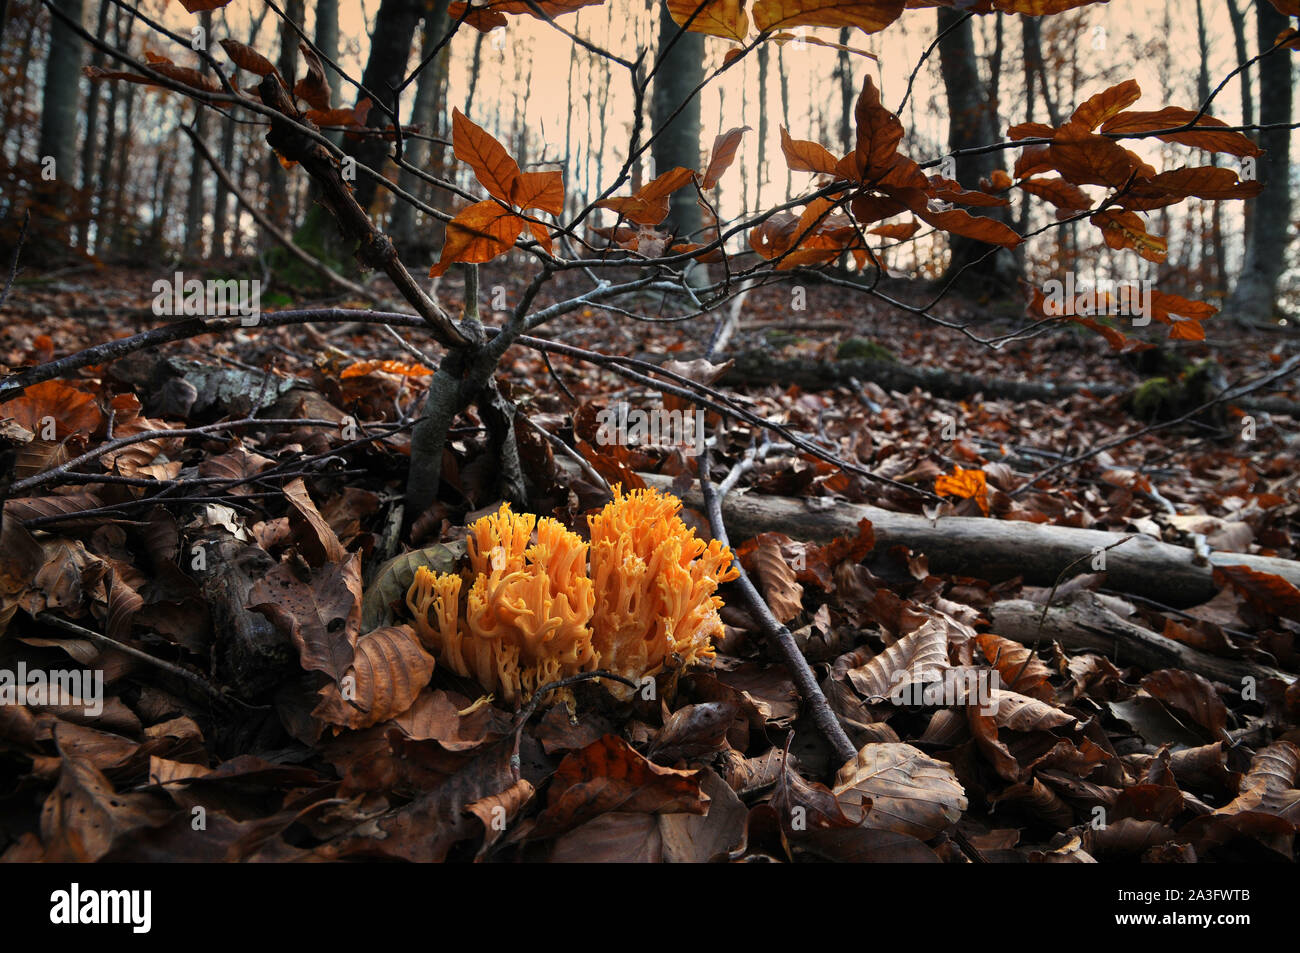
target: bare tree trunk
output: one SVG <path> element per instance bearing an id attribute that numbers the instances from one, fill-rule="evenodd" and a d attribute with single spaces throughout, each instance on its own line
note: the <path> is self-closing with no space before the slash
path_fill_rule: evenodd
<path id="1" fill-rule="evenodd" d="M 755 170 L 755 184 L 753 209 L 762 209 L 764 171 L 769 166 L 763 159 L 768 132 L 767 88 L 769 61 L 769 45 L 765 43 L 760 45 L 757 52 L 759 93 L 757 106 L 758 114 L 758 150 L 759 160 Z"/>
<path id="2" fill-rule="evenodd" d="M 784 47 L 778 47 L 778 69 L 780 85 L 781 104 L 783 125 L 789 130 L 790 124 L 789 85 L 789 79 L 784 58 Z M 791 196 L 793 192 L 793 173 L 787 162 L 787 179 L 785 197 Z M 849 105 L 845 107 L 845 116 L 851 115 L 852 110 L 852 98 L 851 93 Z M 847 152 L 853 145 L 849 145 L 845 150 Z"/>
<path id="3" fill-rule="evenodd" d="M 202 258 L 204 254 L 204 237 L 203 220 L 205 207 L 204 194 L 207 167 L 198 152 L 191 150 L 191 171 L 187 197 L 185 225 L 185 241 L 187 253 L 196 258 Z M 194 126 L 199 139 L 205 138 L 207 126 L 207 110 L 195 103 L 196 116 Z M 199 23 L 206 39 L 211 37 L 212 15 L 211 11 L 200 12 Z M 206 62 L 200 61 L 199 71 L 207 74 Z"/>
<path id="4" fill-rule="evenodd" d="M 363 85 L 377 96 L 386 100 L 384 104 L 396 112 L 395 94 L 405 76 L 417 25 L 423 12 L 422 4 L 416 0 L 382 0 L 371 36 L 371 48 L 362 80 Z M 382 137 L 369 137 L 345 145 L 345 150 L 363 164 L 383 174 L 391 146 Z M 355 198 L 363 208 L 369 209 L 378 191 L 378 183 L 369 175 L 360 173 L 355 184 Z M 367 125 L 376 128 L 391 125 L 391 116 L 378 104 L 373 104 L 367 116 Z"/>
<path id="5" fill-rule="evenodd" d="M 838 133 L 842 152 L 846 153 L 854 149 L 853 115 L 855 99 L 857 92 L 854 82 L 851 58 L 847 51 L 839 50 L 837 58 L 834 77 L 837 81 L 840 94 Z M 839 41 L 840 45 L 848 45 L 851 38 L 851 29 L 845 28 L 840 30 Z M 786 94 L 786 83 L 783 66 L 782 69 L 783 107 Z"/>
<path id="6" fill-rule="evenodd" d="M 449 44 L 440 51 L 438 61 L 427 65 L 416 80 L 417 90 L 410 121 L 420 127 L 423 135 L 430 135 L 436 129 L 442 105 L 438 97 L 441 78 L 440 63 L 449 53 Z M 413 250 L 416 243 L 416 209 L 407 202 L 397 200 L 390 215 L 389 230 L 400 250 Z M 430 9 L 426 11 L 421 46 L 421 63 L 429 55 L 446 34 L 449 24 L 447 13 L 448 0 L 434 0 Z M 428 141 L 417 138 L 404 138 L 404 160 L 417 168 L 425 168 L 430 149 Z M 424 180 L 404 169 L 399 174 L 399 186 L 406 191 L 417 195 Z M 422 243 L 421 251 L 433 246 L 427 241 Z"/>
<path id="7" fill-rule="evenodd" d="M 940 8 L 938 14 L 940 66 L 949 105 L 949 147 L 952 152 L 998 141 L 996 106 L 988 97 L 987 89 L 980 79 L 971 22 L 964 13 Z M 1002 248 L 986 259 L 990 245 L 960 236 L 950 236 L 951 259 L 943 281 L 957 279 L 959 285 L 974 293 L 1007 293 L 1015 288 L 1018 272 L 1014 256 Z M 959 158 L 956 164 L 957 179 L 964 188 L 978 189 L 980 180 L 1003 168 L 1000 153 L 987 153 Z M 1003 209 L 991 210 L 990 217 L 1006 221 Z M 983 259 L 977 267 L 972 263 Z"/>
<path id="8" fill-rule="evenodd" d="M 1198 45 L 1201 59 L 1197 83 L 1197 102 L 1202 104 L 1210 97 L 1210 80 L 1208 63 L 1209 51 L 1209 44 L 1202 0 L 1196 0 L 1197 28 Z M 1210 236 L 1212 259 L 1214 266 L 1214 283 L 1216 287 L 1226 287 L 1226 259 L 1222 236 L 1220 202 L 1211 202 L 1211 215 Z"/>
<path id="9" fill-rule="evenodd" d="M 1248 126 L 1254 124 L 1254 109 L 1250 69 L 1246 65 L 1250 59 L 1247 46 L 1245 16 L 1235 0 L 1226 0 L 1233 31 L 1234 45 L 1239 69 L 1238 84 L 1240 89 L 1242 124 Z M 1243 235 L 1248 235 L 1252 228 L 1253 203 L 1248 201 L 1243 203 Z M 1247 132 L 1252 138 L 1257 139 L 1257 134 Z"/>
<path id="10" fill-rule="evenodd" d="M 339 52 L 338 0 L 319 0 L 316 4 L 316 18 L 314 32 L 314 44 L 328 58 L 337 61 Z M 337 106 L 341 103 L 342 77 L 327 63 L 323 63 L 325 75 L 331 91 L 331 106 Z M 334 132 L 335 141 L 339 141 L 342 133 Z"/>
<path id="11" fill-rule="evenodd" d="M 101 84 L 93 82 L 89 84 L 85 110 L 86 118 L 86 131 L 82 146 L 80 166 L 80 187 L 85 201 L 86 219 L 78 231 L 78 247 L 86 251 L 90 249 L 89 241 L 90 223 L 95 220 L 95 196 L 94 161 L 97 144 Z M 109 0 L 101 0 L 97 17 L 96 36 L 104 37 L 107 33 Z M 91 66 L 102 67 L 106 55 L 96 47 L 91 56 Z"/>
<path id="12" fill-rule="evenodd" d="M 52 253 L 59 244 L 65 249 L 72 247 L 66 219 L 52 212 L 64 206 L 76 180 L 76 141 L 81 72 L 84 44 L 79 35 L 59 17 L 52 15 L 50 43 L 42 98 L 41 121 L 37 152 L 42 164 L 48 159 L 54 160 L 54 177 L 48 181 L 42 178 L 36 190 L 44 206 L 40 234 Z M 54 0 L 54 6 L 79 26 L 83 15 L 83 0 Z"/>
<path id="13" fill-rule="evenodd" d="M 281 231 L 289 226 L 290 212 L 287 176 L 276 155 L 272 154 L 267 157 L 267 215 Z M 277 66 L 285 82 L 292 88 L 296 70 L 299 38 L 288 22 L 282 20 L 280 24 L 280 50 Z M 286 0 L 284 11 L 286 20 L 301 26 L 305 17 L 304 0 Z M 269 244 L 275 241 L 273 236 L 268 235 L 263 238 Z"/>
<path id="14" fill-rule="evenodd" d="M 1050 123 L 1055 127 L 1061 125 L 1061 118 L 1050 89 L 1041 46 L 1041 25 L 1038 17 L 1022 16 L 1021 20 L 1024 33 L 1023 42 L 1026 61 L 1026 83 L 1032 91 L 1034 76 L 1038 77 Z"/>
<path id="15" fill-rule="evenodd" d="M 1291 130 L 1287 128 L 1262 129 L 1259 142 L 1264 154 L 1257 159 L 1258 176 L 1265 185 L 1263 200 L 1254 210 L 1252 229 L 1248 236 L 1244 263 L 1228 303 L 1228 312 L 1240 323 L 1269 323 L 1273 318 L 1279 278 L 1285 263 L 1291 204 L 1289 188 Z M 1259 61 L 1260 125 L 1284 125 L 1291 123 L 1292 107 L 1291 63 L 1286 51 L 1280 51 Z M 1261 51 L 1271 49 L 1279 33 L 1288 27 L 1290 20 L 1269 3 L 1256 3 L 1257 39 Z"/>
<path id="16" fill-rule="evenodd" d="M 651 102 L 651 115 L 654 140 L 652 147 L 656 173 L 661 174 L 677 167 L 698 168 L 700 161 L 700 98 L 691 94 L 703 79 L 704 37 L 701 33 L 684 32 L 667 53 L 662 52 L 680 29 L 669 14 L 667 4 L 660 8 L 659 55 L 656 65 Z M 669 216 L 663 227 L 682 237 L 693 235 L 702 228 L 702 216 L 692 189 L 679 189 L 671 196 Z"/>

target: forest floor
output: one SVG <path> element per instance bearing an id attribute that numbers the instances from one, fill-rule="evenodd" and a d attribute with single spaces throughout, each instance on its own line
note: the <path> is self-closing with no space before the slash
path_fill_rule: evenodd
<path id="1" fill-rule="evenodd" d="M 413 355 L 376 325 L 266 327 L 184 340 L 38 385 L 0 407 L 17 461 L 0 544 L 0 671 L 103 670 L 107 699 L 98 713 L 68 697 L 0 707 L 0 860 L 201 859 L 827 859 L 968 862 L 1294 859 L 1300 789 L 1300 591 L 1281 577 L 1247 570 L 1215 578 L 1218 596 L 1189 607 L 1107 588 L 1106 573 L 1075 565 L 1053 585 L 928 571 L 929 552 L 870 546 L 869 532 L 824 547 L 787 530 L 730 541 L 780 621 L 792 630 L 860 757 L 842 766 L 798 701 L 791 674 L 730 583 L 716 661 L 672 678 L 661 700 L 622 702 L 585 683 L 576 709 L 515 713 L 441 667 L 392 717 L 344 728 L 313 710 L 331 677 L 307 663 L 313 638 L 360 653 L 362 592 L 372 590 L 406 480 L 409 428 L 430 380 Z M 741 380 L 718 384 L 750 409 L 888 481 L 843 470 L 778 441 L 740 480 L 746 496 L 862 503 L 899 513 L 973 517 L 1150 536 L 1181 546 L 1298 559 L 1300 496 L 1296 416 L 1217 405 L 1193 420 L 1161 426 L 1200 404 L 1210 361 L 1230 386 L 1269 374 L 1289 356 L 1290 336 L 1207 321 L 1208 342 L 1164 342 L 1143 354 L 1116 355 L 1099 335 L 1072 327 L 994 348 L 838 286 L 809 285 L 805 310 L 792 311 L 789 287 L 755 288 L 720 361 L 745 353 L 828 365 L 850 355 L 1001 380 L 1093 386 L 1045 402 L 890 391 L 866 379 L 817 389 Z M 151 271 L 105 268 L 22 276 L 0 316 L 0 370 L 6 374 L 155 326 Z M 592 366 L 513 347 L 499 375 L 523 415 L 577 449 L 608 482 L 659 472 L 685 492 L 692 463 L 676 448 L 594 448 L 596 414 L 619 401 L 650 410 L 664 397 Z M 1104 654 L 1045 639 L 1012 640 L 989 623 L 997 606 L 1022 600 L 1098 610 L 1136 630 L 1259 673 L 1237 685 L 1184 668 L 1134 665 L 1124 645 Z M 706 382 L 715 370 L 701 362 L 713 323 L 635 321 L 592 309 L 564 316 L 540 335 L 607 354 L 675 357 L 679 373 Z M 496 508 L 495 467 L 472 413 L 457 423 L 439 504 L 416 524 L 403 549 L 460 541 L 468 521 Z M 537 511 L 584 533 L 585 515 L 609 496 L 531 428 L 516 427 Z M 899 704 L 878 689 L 901 671 L 922 681 L 940 672 L 1000 676 L 1003 695 L 992 714 L 969 700 Z M 292 598 L 261 614 L 231 601 L 278 565 L 318 599 L 350 600 L 344 632 L 327 632 Z M 252 618 L 303 629 L 259 678 L 227 656 L 230 629 Z M 46 481 L 39 474 L 132 433 L 208 425 L 243 418 L 361 423 L 368 442 L 316 424 L 245 426 L 118 446 Z M 986 339 L 1025 323 L 1015 304 L 990 308 L 950 295 L 932 313 Z M 708 415 L 715 483 L 763 439 L 754 426 Z M 518 301 L 519 273 L 485 265 L 481 285 Z M 935 495 L 937 479 L 980 470 L 978 486 Z M 437 289 L 444 307 L 458 315 L 461 285 L 449 275 Z M 365 307 L 360 301 L 294 299 L 292 307 Z M 195 565 L 198 544 L 223 553 L 220 566 Z M 1250 396 L 1296 399 L 1292 380 Z M 415 331 L 406 339 L 435 362 L 441 351 Z M 655 319 L 663 303 L 647 295 L 632 310 Z M 578 293 L 560 279 L 538 304 Z M 707 518 L 688 509 L 683 518 L 707 538 Z M 191 830 L 194 807 L 208 809 L 208 830 Z M 493 806 L 506 810 L 504 831 L 487 820 Z M 1082 457 L 1128 432 L 1134 439 Z M 339 582 L 352 564 L 365 582 Z"/>

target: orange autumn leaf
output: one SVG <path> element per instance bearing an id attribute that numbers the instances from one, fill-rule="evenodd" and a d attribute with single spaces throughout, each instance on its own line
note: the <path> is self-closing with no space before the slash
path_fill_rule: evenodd
<path id="1" fill-rule="evenodd" d="M 711 158 L 703 178 L 702 189 L 711 189 L 734 160 L 738 148 L 744 133 L 752 127 L 745 126 L 732 129 L 718 136 L 715 140 Z"/>
<path id="2" fill-rule="evenodd" d="M 75 434 L 91 434 L 99 427 L 102 416 L 94 396 L 58 380 L 51 380 L 29 386 L 20 396 L 0 404 L 0 418 L 11 418 L 21 426 L 39 436 L 49 422 L 53 422 L 57 439 L 62 439 Z"/>
<path id="3" fill-rule="evenodd" d="M 373 360 L 356 362 L 343 369 L 340 374 L 341 379 L 360 377 L 376 371 L 407 377 L 427 376 L 434 374 L 433 370 L 421 364 L 406 364 L 402 362 L 391 360 Z"/>
<path id="4" fill-rule="evenodd" d="M 905 240 L 912 237 L 920 227 L 920 223 L 915 221 L 904 223 L 883 225 L 869 229 L 867 233 L 898 240 Z"/>
<path id="5" fill-rule="evenodd" d="M 1167 240 L 1147 232 L 1143 221 L 1137 213 L 1129 211 L 1106 210 L 1090 217 L 1089 221 L 1101 230 L 1107 246 L 1113 249 L 1131 248 L 1137 251 L 1144 259 L 1157 263 L 1164 263 L 1167 255 Z"/>
<path id="6" fill-rule="evenodd" d="M 754 24 L 763 32 L 802 26 L 847 28 L 856 27 L 867 34 L 882 31 L 900 17 L 907 5 L 906 0 L 822 0 L 758 0 L 753 7 Z"/>
<path id="7" fill-rule="evenodd" d="M 855 107 L 856 141 L 854 152 L 844 158 L 837 167 L 837 172 L 847 178 L 862 180 L 876 180 L 891 168 L 904 133 L 903 125 L 895 115 L 882 105 L 879 92 L 869 74 L 864 77 L 864 83 Z"/>
<path id="8" fill-rule="evenodd" d="M 501 143 L 457 109 L 453 109 L 453 145 L 455 157 L 471 166 L 480 184 L 493 196 L 506 202 L 512 201 L 515 187 L 521 173 L 518 165 Z"/>
<path id="9" fill-rule="evenodd" d="M 1135 80 L 1129 79 L 1091 97 L 1076 108 L 1070 121 L 1078 124 L 1090 131 L 1118 114 L 1137 101 L 1141 95 L 1141 90 Z"/>
<path id="10" fill-rule="evenodd" d="M 967 470 L 957 466 L 952 474 L 944 474 L 935 479 L 935 493 L 974 499 L 986 517 L 989 512 L 987 496 L 986 474 L 981 470 Z"/>
<path id="11" fill-rule="evenodd" d="M 835 175 L 837 161 L 827 149 L 818 143 L 810 141 L 793 139 L 783 125 L 780 129 L 782 149 L 789 167 L 793 171 L 804 171 Z"/>
<path id="12" fill-rule="evenodd" d="M 525 225 L 525 220 L 490 199 L 472 205 L 463 210 L 447 225 L 445 242 L 439 261 L 430 268 L 429 276 L 434 277 L 442 275 L 452 263 L 481 263 L 489 261 L 511 248 Z"/>
<path id="13" fill-rule="evenodd" d="M 674 22 L 689 31 L 720 37 L 742 43 L 749 32 L 749 21 L 743 0 L 694 0 L 667 0 L 667 9 Z"/>
<path id="14" fill-rule="evenodd" d="M 1190 145 L 1212 152 L 1224 152 L 1238 156 L 1259 156 L 1263 151 L 1246 136 L 1238 132 L 1224 131 L 1215 127 L 1226 127 L 1227 123 L 1208 115 L 1201 115 L 1191 130 L 1157 136 L 1161 141 Z M 1102 124 L 1101 131 L 1105 133 L 1135 134 L 1180 127 L 1196 119 L 1196 111 L 1171 106 L 1155 111 L 1129 111 L 1120 113 Z"/>
<path id="15" fill-rule="evenodd" d="M 668 196 L 691 181 L 696 174 L 693 170 L 682 167 L 677 167 L 660 175 L 630 196 L 602 200 L 596 203 L 596 207 L 610 209 L 628 220 L 641 225 L 657 225 L 667 217 L 669 209 Z"/>

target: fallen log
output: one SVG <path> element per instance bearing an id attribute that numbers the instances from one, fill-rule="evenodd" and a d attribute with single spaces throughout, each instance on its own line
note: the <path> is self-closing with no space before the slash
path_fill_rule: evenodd
<path id="1" fill-rule="evenodd" d="M 916 388 L 941 398 L 964 399 L 980 393 L 986 400 L 1002 400 L 1052 402 L 1084 391 L 1097 398 L 1133 393 L 1135 389 L 1104 382 L 1080 382 L 1022 381 L 954 371 L 944 368 L 926 368 L 888 361 L 859 358 L 839 360 L 795 359 L 774 357 L 769 351 L 750 350 L 722 356 L 734 362 L 716 383 L 720 385 L 743 386 L 769 384 L 813 390 L 871 382 L 888 391 L 906 393 Z M 1300 402 L 1280 395 L 1256 395 L 1250 394 L 1228 402 L 1244 410 L 1300 417 Z M 639 354 L 642 360 L 656 363 L 668 359 L 687 360 L 701 355 L 676 353 L 669 355 Z"/>
<path id="2" fill-rule="evenodd" d="M 997 603 L 985 610 L 995 632 L 1002 637 L 1031 646 L 1040 640 L 1045 644 L 1054 640 L 1067 650 L 1087 650 L 1101 652 L 1118 665 L 1136 665 L 1146 670 L 1179 669 L 1238 687 L 1244 678 L 1277 678 L 1288 684 L 1295 681 L 1296 675 L 1256 662 L 1211 655 L 1129 622 L 1109 608 L 1091 591 L 1078 591 L 1044 611 L 1042 606 L 1026 600 L 1009 600 Z"/>
<path id="3" fill-rule="evenodd" d="M 1300 562 L 1251 554 L 1212 552 L 1207 565 L 1197 565 L 1193 551 L 1138 534 L 1122 544 L 1125 534 L 1015 521 L 964 517 L 929 518 L 834 500 L 784 498 L 736 490 L 726 496 L 722 513 L 733 538 L 739 542 L 767 531 L 781 531 L 795 539 L 821 542 L 855 533 L 859 520 L 871 520 L 879 549 L 900 545 L 925 555 L 932 572 L 973 576 L 995 582 L 1021 575 L 1028 583 L 1051 587 L 1065 569 L 1078 561 L 1075 571 L 1087 571 L 1092 554 L 1106 548 L 1107 588 L 1142 595 L 1176 608 L 1198 604 L 1212 598 L 1219 590 L 1213 579 L 1213 566 L 1240 565 L 1279 576 L 1300 587 Z M 653 474 L 640 474 L 647 484 L 662 489 L 670 488 L 671 478 Z M 703 510 L 703 502 L 697 488 L 684 494 L 688 505 Z"/>

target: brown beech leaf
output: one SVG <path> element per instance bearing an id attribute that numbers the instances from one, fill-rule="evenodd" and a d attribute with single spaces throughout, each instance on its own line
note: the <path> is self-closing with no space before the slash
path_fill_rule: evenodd
<path id="1" fill-rule="evenodd" d="M 1081 211 L 1092 207 L 1093 202 L 1082 190 L 1058 176 L 1049 178 L 1026 178 L 1016 184 L 1024 191 L 1044 199 L 1056 207 L 1070 211 Z"/>
<path id="2" fill-rule="evenodd" d="M 297 649 L 303 669 L 323 672 L 336 682 L 341 680 L 353 662 L 361 621 L 361 584 L 360 555 L 353 554 L 344 562 L 326 565 L 312 573 L 309 582 L 299 581 L 288 563 L 282 563 L 254 582 L 248 596 L 249 608 L 264 615 L 290 637 Z"/>
<path id="3" fill-rule="evenodd" d="M 1066 179 L 1077 185 L 1091 184 L 1117 188 L 1124 186 L 1135 171 L 1149 172 L 1152 177 L 1155 171 L 1144 164 L 1134 155 L 1116 142 L 1104 136 L 1091 133 L 1083 124 L 1070 121 L 1055 132 L 1052 143 L 1047 148 L 1047 159 Z"/>
<path id="4" fill-rule="evenodd" d="M 538 817 L 535 836 L 545 836 L 569 830 L 605 812 L 666 813 L 683 811 L 698 814 L 705 813 L 708 803 L 700 788 L 700 772 L 660 767 L 637 752 L 623 739 L 614 735 L 607 735 L 579 751 L 568 753 L 552 777 L 546 810 Z"/>
<path id="5" fill-rule="evenodd" d="M 316 568 L 326 564 L 340 562 L 347 557 L 346 551 L 333 530 L 312 501 L 302 478 L 296 478 L 284 487 L 283 492 L 290 505 L 289 514 L 290 525 L 294 528 L 294 536 L 304 556 L 310 565 Z"/>
<path id="6" fill-rule="evenodd" d="M 863 181 L 875 181 L 891 168 L 904 132 L 902 124 L 896 116 L 881 104 L 880 95 L 868 72 L 855 107 L 856 145 L 854 152 L 852 174 L 845 176 Z M 838 170 L 842 174 L 847 171 L 842 164 Z"/>
<path id="7" fill-rule="evenodd" d="M 1232 815 L 1250 812 L 1264 813 L 1287 821 L 1294 826 L 1300 826 L 1300 791 L 1297 787 L 1297 773 L 1300 768 L 1300 748 L 1288 741 L 1277 741 L 1256 753 L 1247 772 L 1243 775 L 1236 799 L 1214 812 L 1218 815 Z"/>
<path id="8" fill-rule="evenodd" d="M 724 702 L 709 702 L 684 706 L 672 714 L 649 747 L 648 754 L 651 759 L 664 764 L 671 764 L 681 759 L 689 760 L 708 759 L 724 747 L 727 733 L 738 712 L 736 705 Z"/>
<path id="9" fill-rule="evenodd" d="M 790 538 L 780 533 L 765 533 L 759 535 L 740 549 L 739 555 L 756 573 L 763 596 L 777 621 L 785 624 L 802 612 L 803 586 L 796 580 L 796 572 L 785 555 L 782 546 L 790 542 Z"/>
<path id="10" fill-rule="evenodd" d="M 520 175 L 519 166 L 500 142 L 458 110 L 453 108 L 453 142 L 454 154 L 457 159 L 470 165 L 477 179 L 490 195 L 505 202 L 511 202 L 516 183 Z"/>
<path id="11" fill-rule="evenodd" d="M 837 161 L 827 149 L 818 143 L 805 140 L 794 140 L 783 125 L 780 129 L 782 149 L 789 167 L 793 171 L 805 171 L 832 175 L 835 174 Z"/>
<path id="12" fill-rule="evenodd" d="M 321 700 L 312 715 L 336 726 L 361 729 L 406 712 L 429 681 L 435 666 L 434 657 L 425 651 L 413 629 L 405 624 L 378 629 L 358 639 L 352 664 L 341 683 L 327 685 L 320 693 Z"/>
<path id="13" fill-rule="evenodd" d="M 152 794 L 117 792 L 107 778 L 85 758 L 61 752 L 58 783 L 46 798 L 40 817 L 40 838 L 45 847 L 44 862 L 93 862 L 106 854 L 117 840 L 143 828 L 149 828 L 163 823 L 171 809 Z M 56 745 L 60 731 L 55 728 Z"/>
<path id="14" fill-rule="evenodd" d="M 684 26 L 689 31 L 716 36 L 742 43 L 749 32 L 749 21 L 743 0 L 667 0 L 667 9 L 673 20 L 680 26 Z"/>
<path id="15" fill-rule="evenodd" d="M 1210 682 L 1200 675 L 1180 670 L 1163 669 L 1149 674 L 1142 679 L 1141 686 L 1151 695 L 1189 717 L 1215 737 L 1221 737 L 1226 729 L 1227 708 Z"/>
<path id="16" fill-rule="evenodd" d="M 656 819 L 663 846 L 664 859 L 669 862 L 686 863 L 705 863 L 723 859 L 744 844 L 748 810 L 735 792 L 713 770 L 706 768 L 702 770 L 701 789 L 709 798 L 707 814 L 701 815 L 682 812 L 657 815 Z"/>
<path id="17" fill-rule="evenodd" d="M 1089 98 L 1075 109 L 1070 121 L 1076 123 L 1090 131 L 1120 113 L 1139 99 L 1141 95 L 1140 88 L 1135 80 L 1129 79 Z"/>
<path id="18" fill-rule="evenodd" d="M 631 196 L 606 199 L 596 203 L 596 207 L 610 209 L 628 220 L 641 225 L 657 225 L 667 217 L 669 209 L 668 198 L 673 192 L 689 183 L 696 174 L 693 170 L 682 167 L 677 167 L 658 176 Z"/>
<path id="19" fill-rule="evenodd" d="M 847 28 L 855 27 L 866 33 L 876 33 L 886 28 L 901 16 L 906 6 L 906 0 L 757 0 L 753 8 L 754 21 L 758 29 L 765 32 L 802 26 Z"/>
<path id="20" fill-rule="evenodd" d="M 525 223 L 524 219 L 491 199 L 473 204 L 459 212 L 446 228 L 446 237 L 439 261 L 430 268 L 429 277 L 441 276 L 452 263 L 482 263 L 490 261 L 511 248 L 521 232 Z"/>
<path id="21" fill-rule="evenodd" d="M 181 4 L 189 13 L 198 13 L 222 8 L 229 4 L 232 0 L 181 0 Z"/>
<path id="22" fill-rule="evenodd" d="M 418 741 L 433 740 L 448 751 L 472 750 L 488 740 L 495 740 L 509 733 L 513 722 L 504 712 L 492 705 L 481 705 L 474 707 L 471 699 L 443 690 L 422 691 L 408 709 L 393 717 L 393 721 L 409 739 Z"/>
<path id="23" fill-rule="evenodd" d="M 993 710 L 991 716 L 997 727 L 1020 731 L 1046 731 L 1056 728 L 1073 726 L 1078 722 L 1073 716 L 1040 700 L 1002 689 L 993 688 L 988 690 L 987 704 L 983 707 Z"/>
<path id="24" fill-rule="evenodd" d="M 45 440 L 62 440 L 74 434 L 90 435 L 99 427 L 102 415 L 92 395 L 58 380 L 49 380 L 29 386 L 20 396 L 0 404 L 0 417 L 13 418 L 18 424 Z M 53 422 L 53 434 L 46 433 L 47 424 Z"/>
<path id="25" fill-rule="evenodd" d="M 1202 115 L 1188 131 L 1160 135 L 1156 137 L 1162 141 L 1194 146 L 1211 152 L 1223 152 L 1238 156 L 1259 156 L 1263 151 L 1243 133 L 1218 128 L 1229 124 L 1208 115 Z M 1196 118 L 1196 112 L 1185 108 L 1169 106 L 1156 111 L 1131 111 L 1119 113 L 1102 124 L 1101 131 L 1107 133 L 1137 134 L 1182 127 Z"/>
<path id="26" fill-rule="evenodd" d="M 915 747 L 902 743 L 868 744 L 838 772 L 834 792 L 838 801 L 850 817 L 861 816 L 861 824 L 868 828 L 889 830 L 927 840 L 958 821 L 968 804 L 963 787 L 948 764 L 931 758 Z"/>
<path id="27" fill-rule="evenodd" d="M 1162 237 L 1148 233 L 1141 217 L 1136 212 L 1108 209 L 1090 217 L 1089 221 L 1100 229 L 1107 246 L 1114 249 L 1131 248 L 1137 251 L 1142 258 L 1157 263 L 1163 263 L 1167 257 L 1168 241 Z"/>
<path id="28" fill-rule="evenodd" d="M 1214 579 L 1219 586 L 1230 585 L 1236 593 L 1262 612 L 1300 622 L 1300 590 L 1285 579 L 1279 576 L 1238 565 L 1215 566 Z"/>
<path id="29" fill-rule="evenodd" d="M 716 137 L 710 160 L 702 180 L 701 187 L 706 190 L 714 187 L 722 175 L 730 166 L 734 160 L 738 148 L 745 132 L 751 130 L 749 126 L 734 128 Z"/>
<path id="30" fill-rule="evenodd" d="M 1030 648 L 1019 643 L 991 633 L 977 635 L 976 642 L 989 664 L 995 667 L 1003 684 L 1010 690 L 1043 701 L 1051 701 L 1054 697 L 1054 691 L 1048 681 L 1052 673 Z"/>
<path id="31" fill-rule="evenodd" d="M 261 76 L 271 75 L 277 73 L 276 67 L 268 59 L 251 47 L 229 38 L 220 40 L 220 44 L 235 65 L 240 68 Z"/>
<path id="32" fill-rule="evenodd" d="M 867 700 L 879 703 L 902 691 L 908 686 L 941 679 L 945 670 L 949 668 L 947 649 L 947 637 L 943 628 L 932 620 L 924 623 L 917 630 L 893 643 L 865 664 L 847 671 L 847 677 L 857 691 Z"/>

